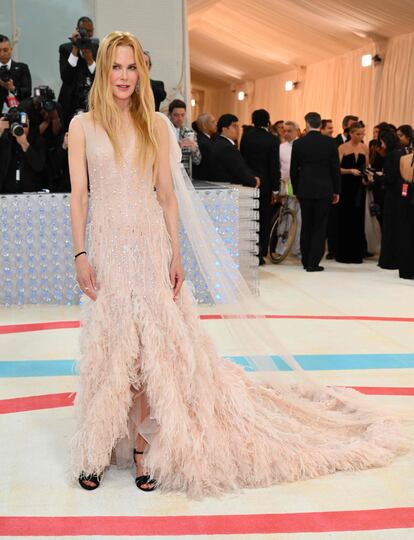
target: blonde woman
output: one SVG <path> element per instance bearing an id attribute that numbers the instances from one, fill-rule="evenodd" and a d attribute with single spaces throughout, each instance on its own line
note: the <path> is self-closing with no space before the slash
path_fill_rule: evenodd
<path id="1" fill-rule="evenodd" d="M 335 398 L 332 392 L 320 387 L 288 387 L 285 383 L 262 386 L 251 381 L 240 367 L 218 357 L 214 344 L 199 321 L 194 300 L 184 281 L 179 246 L 177 197 L 180 203 L 180 220 L 194 225 L 186 229 L 190 239 L 196 229 L 200 233 L 192 247 L 202 244 L 201 256 L 206 261 L 204 277 L 214 276 L 215 297 L 229 296 L 235 283 L 242 280 L 226 250 L 218 261 L 219 241 L 198 221 L 205 220 L 201 203 L 196 212 L 190 202 L 191 188 L 180 187 L 179 150 L 172 127 L 164 116 L 155 111 L 143 50 L 131 33 L 113 32 L 104 38 L 98 52 L 95 79 L 89 96 L 89 112 L 72 119 L 69 132 L 69 157 L 72 188 L 71 211 L 75 262 L 78 284 L 87 297 L 82 310 L 80 384 L 76 402 L 78 428 L 72 444 L 73 474 L 83 488 L 91 491 L 100 485 L 104 471 L 114 460 L 119 467 L 135 464 L 137 488 L 150 492 L 157 486 L 167 491 L 183 491 L 194 497 L 222 494 L 227 491 L 313 477 L 338 470 L 352 470 L 387 464 L 402 446 L 396 423 L 382 415 L 376 415 L 364 406 L 350 406 L 347 396 Z M 90 182 L 90 246 L 85 245 L 89 201 L 88 178 Z M 223 291 L 223 274 L 228 271 L 227 290 Z M 214 257 L 210 240 L 214 237 Z"/>

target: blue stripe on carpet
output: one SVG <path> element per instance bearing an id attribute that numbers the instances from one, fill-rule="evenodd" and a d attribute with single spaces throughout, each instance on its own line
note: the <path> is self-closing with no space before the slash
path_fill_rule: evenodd
<path id="1" fill-rule="evenodd" d="M 304 370 L 309 371 L 324 370 L 357 370 L 414 368 L 414 354 L 354 354 L 352 355 L 299 355 L 295 357 Z M 20 377 L 76 376 L 76 361 L 72 359 L 63 359 L 61 360 L 34 360 L 0 361 L 0 378 Z M 267 361 L 265 368 L 260 366 L 262 357 L 256 356 L 257 364 L 251 358 L 243 356 L 228 356 L 231 361 L 241 366 L 247 371 L 257 371 L 265 369 L 270 369 Z M 290 369 L 279 356 L 273 356 L 274 370 L 289 371 Z"/>

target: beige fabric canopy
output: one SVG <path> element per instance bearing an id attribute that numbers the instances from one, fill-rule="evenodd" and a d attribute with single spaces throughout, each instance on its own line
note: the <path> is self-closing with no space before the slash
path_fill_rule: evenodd
<path id="1" fill-rule="evenodd" d="M 193 90 L 197 103 L 194 114 L 206 109 L 217 115 L 226 112 L 235 112 L 243 122 L 248 122 L 252 109 L 260 107 L 268 108 L 274 119 L 293 119 L 303 124 L 303 115 L 311 109 L 320 111 L 323 116 L 334 118 L 338 132 L 342 115 L 350 113 L 359 114 L 371 126 L 381 118 L 395 123 L 414 122 L 414 33 L 414 0 L 252 0 L 188 0 L 190 54 Z M 366 68 L 361 68 L 361 55 L 366 53 L 379 54 L 384 58 L 382 64 Z M 285 80 L 299 81 L 299 85 L 293 92 L 284 92 Z M 248 98 L 242 102 L 237 101 L 237 90 L 245 90 Z"/>

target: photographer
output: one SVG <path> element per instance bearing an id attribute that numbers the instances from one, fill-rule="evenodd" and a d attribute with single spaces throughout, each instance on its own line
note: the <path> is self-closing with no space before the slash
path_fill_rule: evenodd
<path id="1" fill-rule="evenodd" d="M 59 95 L 58 102 L 62 105 L 64 120 L 64 127 L 67 128 L 71 119 L 77 110 L 86 110 L 88 93 L 94 79 L 96 66 L 95 62 L 99 44 L 98 40 L 93 38 L 94 29 L 92 20 L 88 17 L 81 17 L 77 23 L 77 27 L 70 38 L 70 42 L 60 45 L 59 50 L 59 57 L 60 73 L 62 81 L 62 86 Z"/>
<path id="2" fill-rule="evenodd" d="M 13 49 L 10 42 L 9 38 L 0 34 L 0 115 L 6 113 L 11 106 L 17 106 L 16 100 L 20 101 L 31 96 L 31 77 L 29 69 L 27 65 L 23 63 L 13 61 L 11 57 Z"/>
<path id="3" fill-rule="evenodd" d="M 54 186 L 61 184 L 60 173 L 56 171 L 55 162 L 55 153 L 60 151 L 64 134 L 63 125 L 63 115 L 62 108 L 59 103 L 55 101 L 55 95 L 52 89 L 47 86 L 40 86 L 35 88 L 33 97 L 21 103 L 20 108 L 27 112 L 29 116 L 31 129 L 36 130 L 40 136 L 44 139 L 46 154 L 46 172 L 49 186 L 52 191 L 55 191 Z"/>
<path id="4" fill-rule="evenodd" d="M 0 119 L 0 192 L 4 194 L 39 191 L 47 185 L 44 169 L 45 165 L 45 147 L 42 139 L 35 130 L 29 128 L 30 121 L 27 113 L 20 111 L 16 108 L 11 108 L 6 115 Z"/>

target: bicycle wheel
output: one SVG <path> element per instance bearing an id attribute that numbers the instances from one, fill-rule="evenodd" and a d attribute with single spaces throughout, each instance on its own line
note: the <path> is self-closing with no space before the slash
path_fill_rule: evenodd
<path id="1" fill-rule="evenodd" d="M 287 208 L 280 212 L 279 213 L 273 223 L 270 234 L 269 245 L 269 254 L 270 258 L 274 264 L 278 264 L 284 260 L 289 254 L 295 240 L 297 228 L 297 221 L 296 212 Z"/>

